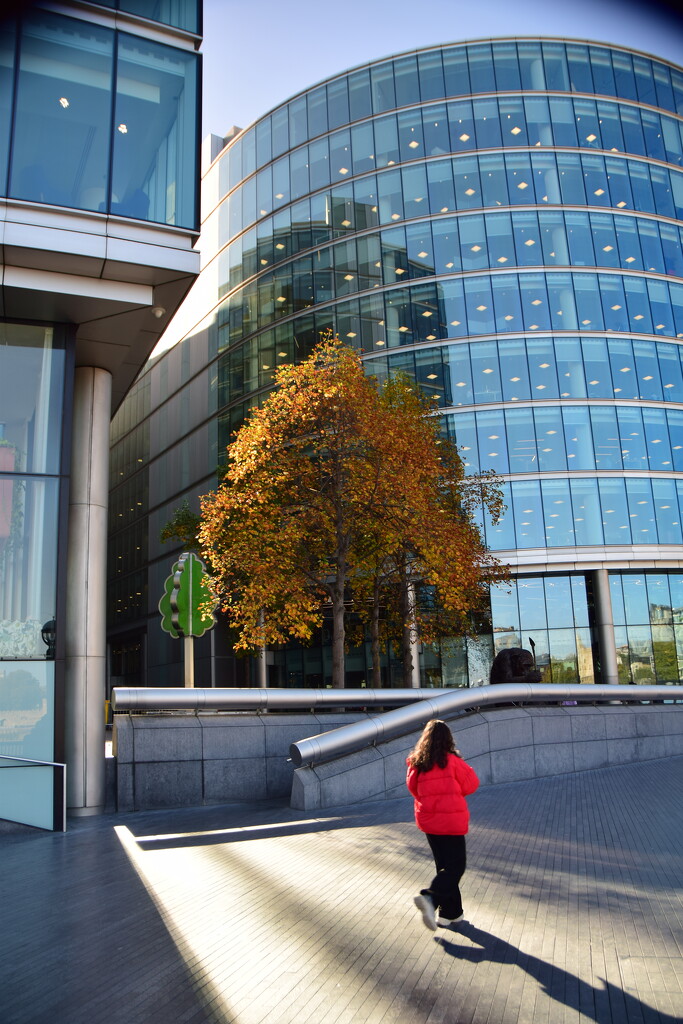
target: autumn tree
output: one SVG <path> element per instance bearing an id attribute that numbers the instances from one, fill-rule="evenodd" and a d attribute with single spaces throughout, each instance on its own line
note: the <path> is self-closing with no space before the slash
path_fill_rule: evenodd
<path id="1" fill-rule="evenodd" d="M 379 394 L 354 351 L 333 339 L 320 344 L 309 359 L 299 365 L 281 367 L 276 376 L 277 387 L 261 409 L 254 411 L 229 448 L 229 461 L 225 477 L 217 491 L 203 499 L 199 539 L 230 622 L 239 632 L 238 648 L 248 649 L 293 639 L 309 641 L 322 620 L 325 607 L 331 610 L 333 633 L 333 685 L 344 686 L 345 616 L 349 587 L 357 568 L 363 524 L 374 517 L 379 479 L 378 453 L 372 442 L 375 422 L 381 413 Z"/>
<path id="2" fill-rule="evenodd" d="M 162 543 L 174 541 L 182 546 L 184 550 L 189 551 L 199 550 L 197 536 L 200 523 L 200 516 L 190 510 L 189 500 L 185 499 L 181 505 L 175 509 L 171 517 L 161 529 L 159 538 Z"/>
<path id="3" fill-rule="evenodd" d="M 472 503 L 482 502 L 482 484 L 468 485 L 457 453 L 450 445 L 444 458 L 438 427 L 418 389 L 400 380 L 381 389 L 366 375 L 359 355 L 335 339 L 327 339 L 301 365 L 281 367 L 276 376 L 276 390 L 239 431 L 229 449 L 228 469 L 217 491 L 203 498 L 199 541 L 229 621 L 238 633 L 237 647 L 247 650 L 292 639 L 309 641 L 329 608 L 333 635 L 333 686 L 343 686 L 347 611 L 352 609 L 362 615 L 371 607 L 374 622 L 383 600 L 388 601 L 390 577 L 399 581 L 392 593 L 409 594 L 416 578 L 433 587 L 444 607 L 459 620 L 488 583 L 501 577 L 501 568 L 485 549 L 471 516 Z M 407 602 L 398 613 L 404 628 L 427 628 Z M 493 487 L 485 499 L 493 509 L 498 499 Z"/>
<path id="4" fill-rule="evenodd" d="M 390 514 L 396 517 L 392 532 L 397 541 L 391 549 L 379 543 L 374 546 L 376 557 L 374 574 L 363 582 L 366 600 L 357 602 L 360 613 L 365 608 L 373 650 L 373 685 L 379 685 L 379 638 L 392 641 L 401 651 L 404 681 L 408 683 L 413 673 L 413 641 L 418 639 L 430 645 L 446 637 L 475 635 L 479 614 L 488 607 L 489 585 L 506 580 L 508 571 L 486 549 L 474 515 L 484 507 L 495 522 L 503 510 L 502 495 L 494 475 L 486 473 L 467 477 L 455 444 L 443 435 L 434 404 L 406 375 L 396 374 L 386 382 L 381 392 L 384 425 L 391 424 L 376 440 L 382 446 L 385 467 L 394 458 L 393 472 L 388 473 L 394 507 Z"/>

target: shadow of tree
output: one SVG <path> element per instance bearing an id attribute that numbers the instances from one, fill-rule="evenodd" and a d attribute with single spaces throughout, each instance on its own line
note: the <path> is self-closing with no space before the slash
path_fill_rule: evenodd
<path id="1" fill-rule="evenodd" d="M 493 962 L 516 965 L 538 981 L 543 991 L 553 999 L 581 1013 L 583 1019 L 592 1020 L 599 1024 L 626 1024 L 646 1021 L 655 1024 L 681 1024 L 681 1019 L 650 1007 L 634 995 L 603 979 L 604 988 L 591 985 L 562 967 L 525 952 L 505 940 L 467 922 L 463 923 L 435 939 L 449 956 L 472 963 Z M 453 941 L 460 934 L 478 945 L 478 949 Z"/>

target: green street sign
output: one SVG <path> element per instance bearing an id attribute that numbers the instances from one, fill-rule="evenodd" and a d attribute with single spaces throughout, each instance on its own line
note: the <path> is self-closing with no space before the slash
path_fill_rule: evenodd
<path id="1" fill-rule="evenodd" d="M 200 637 L 215 625 L 214 610 L 218 602 L 210 586 L 209 579 L 202 560 L 193 553 L 184 553 L 174 565 L 172 574 L 165 580 L 165 592 L 158 605 L 162 617 L 161 628 L 175 638 Z"/>

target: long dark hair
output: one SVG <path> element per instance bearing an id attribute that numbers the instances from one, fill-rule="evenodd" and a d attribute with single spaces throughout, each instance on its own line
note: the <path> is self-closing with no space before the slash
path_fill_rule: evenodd
<path id="1" fill-rule="evenodd" d="M 458 755 L 451 731 L 447 724 L 442 720 L 434 719 L 427 723 L 418 742 L 409 755 L 408 762 L 420 772 L 428 772 L 435 764 L 442 768 L 446 766 L 449 752 Z"/>

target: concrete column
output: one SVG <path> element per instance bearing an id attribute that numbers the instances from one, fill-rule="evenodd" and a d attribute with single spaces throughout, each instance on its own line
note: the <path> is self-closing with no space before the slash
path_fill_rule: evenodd
<path id="1" fill-rule="evenodd" d="M 602 677 L 600 682 L 608 684 L 615 684 L 619 682 L 610 588 L 607 569 L 600 569 L 592 571 L 592 577 L 597 633 Z"/>
<path id="2" fill-rule="evenodd" d="M 66 657 L 65 702 L 67 781 L 67 807 L 71 813 L 83 815 L 99 813 L 104 809 L 105 795 L 104 743 L 105 739 L 104 708 L 106 674 L 106 573 L 109 449 L 109 428 L 111 408 L 111 375 L 103 369 L 80 367 L 75 370 L 72 453 L 68 530 L 65 651 Z"/>

